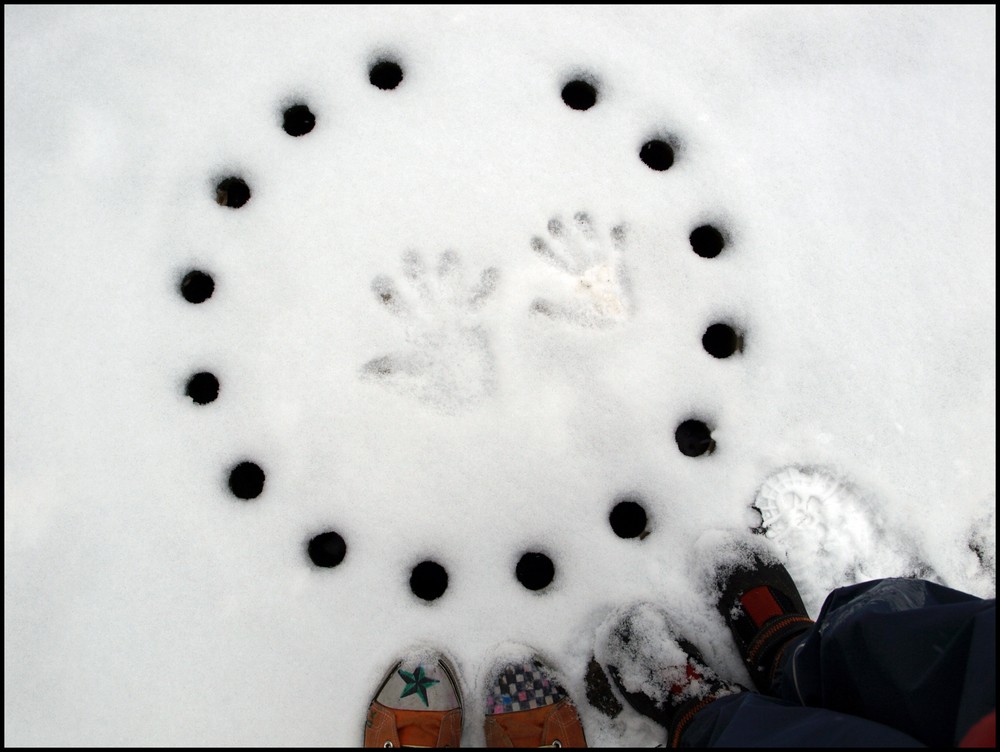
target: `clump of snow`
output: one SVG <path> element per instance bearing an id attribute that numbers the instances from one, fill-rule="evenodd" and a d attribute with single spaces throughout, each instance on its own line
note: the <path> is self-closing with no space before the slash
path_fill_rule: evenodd
<path id="1" fill-rule="evenodd" d="M 677 641 L 675 628 L 662 610 L 650 604 L 639 604 L 613 616 L 611 622 L 596 634 L 600 648 L 595 655 L 603 665 L 616 668 L 626 691 L 642 693 L 659 703 L 667 702 L 674 686 L 681 692 L 698 694 L 700 682 L 688 682 L 686 672 L 688 657 Z"/>

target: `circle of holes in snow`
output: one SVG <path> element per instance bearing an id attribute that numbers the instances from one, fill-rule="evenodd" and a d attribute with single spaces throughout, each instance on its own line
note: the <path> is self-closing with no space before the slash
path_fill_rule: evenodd
<path id="1" fill-rule="evenodd" d="M 200 304 L 212 296 L 215 286 L 214 281 L 210 275 L 198 270 L 192 270 L 187 273 L 182 280 L 180 287 L 181 294 L 187 301 L 193 304 Z"/>
<path id="2" fill-rule="evenodd" d="M 312 131 L 316 123 L 315 115 L 311 112 L 308 106 L 304 104 L 295 104 L 286 109 L 283 114 L 283 129 L 289 135 L 295 137 L 300 137 Z"/>
<path id="3" fill-rule="evenodd" d="M 403 71 L 400 65 L 395 61 L 387 59 L 380 59 L 370 68 L 369 75 L 369 80 L 372 85 L 382 90 L 391 90 L 396 88 L 401 82 L 403 78 Z"/>
<path id="4" fill-rule="evenodd" d="M 641 160 L 651 169 L 657 171 L 664 171 L 670 168 L 674 162 L 674 150 L 672 146 L 665 141 L 658 139 L 647 141 L 641 148 L 639 154 Z"/>
<path id="5" fill-rule="evenodd" d="M 682 422 L 675 431 L 675 439 L 679 449 L 684 455 L 691 457 L 697 457 L 707 453 L 711 453 L 715 448 L 715 442 L 711 436 L 711 431 L 707 424 L 700 420 L 694 419 L 689 419 Z"/>
<path id="6" fill-rule="evenodd" d="M 538 591 L 548 586 L 553 580 L 555 573 L 554 565 L 551 559 L 543 553 L 537 552 L 526 552 L 520 558 L 516 566 L 515 572 L 517 580 L 526 588 L 533 591 Z"/>
<path id="7" fill-rule="evenodd" d="M 216 187 L 216 200 L 219 205 L 231 208 L 239 208 L 243 206 L 250 200 L 251 194 L 250 188 L 244 180 L 239 177 L 232 176 L 224 179 L 219 182 Z"/>
<path id="8" fill-rule="evenodd" d="M 643 539 L 648 535 L 647 528 L 648 517 L 644 507 L 639 500 L 631 498 L 624 498 L 616 503 L 609 515 L 609 521 L 613 531 L 618 537 L 626 539 L 637 538 Z"/>
<path id="9" fill-rule="evenodd" d="M 448 585 L 448 575 L 443 566 L 431 560 L 425 560 L 416 565 L 411 571 L 410 582 L 410 588 L 414 595 L 428 602 L 435 600 L 445 593 Z"/>
<path id="10" fill-rule="evenodd" d="M 646 538 L 648 519 L 643 505 L 635 499 L 623 499 L 616 504 L 608 516 L 614 533 L 623 538 Z M 410 587 L 414 594 L 428 602 L 438 598 L 447 590 L 448 574 L 440 564 L 429 560 L 417 564 L 411 572 Z M 687 419 L 676 428 L 675 437 L 679 450 L 687 456 L 696 457 L 713 451 L 716 446 L 707 423 L 696 419 Z M 549 557 L 539 552 L 527 552 L 518 560 L 516 578 L 528 589 L 537 591 L 546 588 L 554 577 L 554 565 Z M 245 460 L 231 469 L 228 484 L 233 494 L 239 499 L 254 499 L 263 492 L 265 474 L 257 464 Z M 318 567 L 333 567 L 341 563 L 346 553 L 346 544 L 338 532 L 328 531 L 312 538 L 307 546 L 310 559 Z M 708 327 L 702 339 L 704 349 L 716 358 L 726 358 L 743 348 L 743 336 L 726 323 L 715 323 Z M 692 230 L 689 239 L 693 252 L 704 258 L 715 258 L 725 246 L 724 235 L 715 226 L 703 225 Z M 564 103 L 574 110 L 588 110 L 597 103 L 598 93 L 595 84 L 578 78 L 565 83 L 561 92 Z M 230 208 L 241 208 L 251 199 L 251 189 L 239 176 L 229 176 L 216 183 L 217 204 Z M 667 171 L 675 161 L 674 147 L 663 139 L 650 139 L 639 150 L 640 160 L 654 171 Z M 181 294 L 189 302 L 198 305 L 212 296 L 215 285 L 211 276 L 199 270 L 190 270 L 181 281 Z M 307 105 L 299 102 L 283 110 L 283 131 L 294 137 L 305 135 L 315 128 L 316 118 Z M 394 90 L 403 80 L 403 70 L 397 61 L 379 58 L 369 69 L 369 82 L 381 90 Z M 201 372 L 193 375 L 187 383 L 186 394 L 197 404 L 206 404 L 218 398 L 219 384 L 213 373 Z"/>
<path id="11" fill-rule="evenodd" d="M 185 391 L 186 395 L 192 399 L 196 404 L 202 405 L 210 403 L 217 399 L 219 391 L 219 383 L 217 378 L 212 374 L 208 372 L 200 372 L 195 374 L 188 380 Z"/>
<path id="12" fill-rule="evenodd" d="M 241 499 L 247 500 L 256 498 L 262 493 L 265 481 L 265 474 L 259 465 L 249 461 L 244 461 L 233 467 L 230 472 L 228 482 L 229 487 L 234 496 Z"/>
<path id="13" fill-rule="evenodd" d="M 714 323 L 707 328 L 702 338 L 704 350 L 714 357 L 720 359 L 728 358 L 737 352 L 743 350 L 743 336 L 728 324 L 722 323 Z"/>
<path id="14" fill-rule="evenodd" d="M 597 98 L 597 91 L 594 85 L 584 80 L 576 79 L 566 83 L 562 90 L 562 99 L 566 105 L 575 110 L 588 110 L 596 104 Z"/>
<path id="15" fill-rule="evenodd" d="M 705 258 L 715 258 L 720 254 L 725 246 L 725 239 L 721 231 L 717 228 L 711 225 L 703 225 L 696 228 L 690 233 L 689 240 L 693 251 L 699 256 Z"/>
<path id="16" fill-rule="evenodd" d="M 307 548 L 309 557 L 316 567 L 330 568 L 338 566 L 345 558 L 347 547 L 344 538 L 335 531 L 327 531 L 313 537 L 309 542 Z"/>

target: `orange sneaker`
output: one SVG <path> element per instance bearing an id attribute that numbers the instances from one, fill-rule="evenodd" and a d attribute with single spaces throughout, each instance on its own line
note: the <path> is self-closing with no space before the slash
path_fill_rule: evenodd
<path id="1" fill-rule="evenodd" d="M 400 660 L 389 670 L 370 703 L 364 729 L 364 747 L 460 747 L 462 728 L 462 711 L 461 694 L 455 669 L 448 659 L 436 652 L 414 650 L 407 659 Z"/>
<path id="2" fill-rule="evenodd" d="M 512 662 L 500 668 L 488 684 L 485 724 L 486 745 L 492 747 L 587 747 L 584 731 L 575 706 L 562 686 L 555 680 L 552 670 L 535 656 L 528 659 Z"/>

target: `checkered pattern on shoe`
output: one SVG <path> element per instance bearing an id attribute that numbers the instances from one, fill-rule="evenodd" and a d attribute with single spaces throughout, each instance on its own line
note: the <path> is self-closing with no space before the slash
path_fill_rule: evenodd
<path id="1" fill-rule="evenodd" d="M 552 705 L 567 696 L 566 691 L 535 663 L 508 665 L 499 675 L 493 685 L 487 701 L 487 714 L 492 715 L 529 710 Z"/>

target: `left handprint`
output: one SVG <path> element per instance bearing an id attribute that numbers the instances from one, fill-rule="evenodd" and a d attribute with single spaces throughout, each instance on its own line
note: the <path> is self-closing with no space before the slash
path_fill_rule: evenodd
<path id="1" fill-rule="evenodd" d="M 442 253 L 434 271 L 428 270 L 420 254 L 412 250 L 403 256 L 404 293 L 390 276 L 380 275 L 373 280 L 371 287 L 378 303 L 405 323 L 408 349 L 374 358 L 362 367 L 362 377 L 411 396 L 439 410 L 453 412 L 472 405 L 492 393 L 495 385 L 495 366 L 488 335 L 477 315 L 495 291 L 499 275 L 497 269 L 491 267 L 482 271 L 479 281 L 470 287 L 465 285 L 459 256 L 453 250 Z"/>

